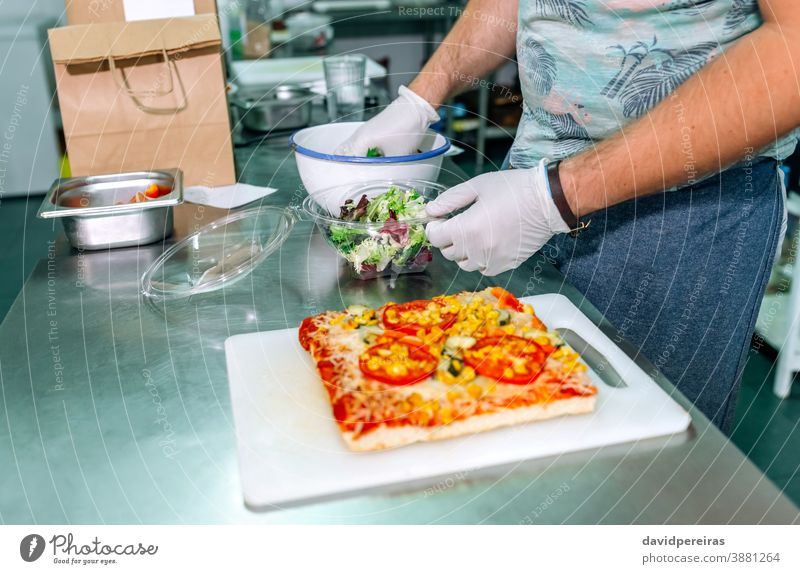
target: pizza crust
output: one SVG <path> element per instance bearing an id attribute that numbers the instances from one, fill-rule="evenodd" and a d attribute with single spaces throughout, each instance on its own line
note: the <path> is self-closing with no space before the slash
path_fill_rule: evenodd
<path id="1" fill-rule="evenodd" d="M 349 448 L 354 451 L 372 451 L 403 446 L 417 442 L 426 442 L 471 434 L 508 426 L 549 419 L 566 415 L 586 414 L 594 411 L 596 396 L 586 397 L 576 397 L 543 404 L 504 410 L 500 412 L 477 415 L 442 426 L 430 427 L 409 426 L 401 427 L 382 427 L 356 438 L 352 432 L 343 432 L 343 437 Z"/>

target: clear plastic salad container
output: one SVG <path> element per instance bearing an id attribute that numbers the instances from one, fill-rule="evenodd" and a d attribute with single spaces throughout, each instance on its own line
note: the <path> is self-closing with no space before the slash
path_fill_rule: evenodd
<path id="1" fill-rule="evenodd" d="M 425 203 L 436 198 L 446 187 L 433 182 L 421 180 L 406 180 L 402 181 L 373 181 L 330 188 L 314 195 L 328 205 L 339 205 L 339 213 L 332 213 L 310 196 L 305 199 L 302 207 L 304 212 L 313 219 L 327 241 L 348 264 L 354 276 L 360 279 L 368 279 L 423 271 L 432 259 L 431 247 L 425 235 L 425 225 L 432 219 L 425 214 Z"/>

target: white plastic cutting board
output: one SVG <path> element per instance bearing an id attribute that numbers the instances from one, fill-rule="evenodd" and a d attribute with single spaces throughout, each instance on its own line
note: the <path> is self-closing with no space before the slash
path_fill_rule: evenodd
<path id="1" fill-rule="evenodd" d="M 230 389 L 237 436 L 240 471 L 245 502 L 251 509 L 267 509 L 381 486 L 574 451 L 670 434 L 685 430 L 691 421 L 689 415 L 564 296 L 549 294 L 523 299 L 533 305 L 538 316 L 551 328 L 570 328 L 606 357 L 629 386 L 615 389 L 604 384 L 596 374 L 589 372 L 599 390 L 597 408 L 593 414 L 565 417 L 435 442 L 416 444 L 384 452 L 354 453 L 347 449 L 332 418 L 329 402 L 310 357 L 297 342 L 297 328 L 240 335 L 228 338 L 225 345 Z"/>

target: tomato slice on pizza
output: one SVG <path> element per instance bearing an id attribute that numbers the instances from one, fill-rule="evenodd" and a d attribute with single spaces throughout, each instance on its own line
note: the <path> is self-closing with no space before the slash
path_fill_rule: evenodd
<path id="1" fill-rule="evenodd" d="M 500 287 L 495 287 L 491 289 L 491 294 L 498 298 L 498 306 L 502 309 L 509 308 L 519 312 L 523 311 L 523 305 L 515 296 L 506 290 Z"/>
<path id="2" fill-rule="evenodd" d="M 383 325 L 387 329 L 412 335 L 417 334 L 419 330 L 429 331 L 435 327 L 445 330 L 454 324 L 459 314 L 448 311 L 445 303 L 435 300 L 418 300 L 400 304 L 394 304 L 386 306 L 383 313 Z"/>
<path id="3" fill-rule="evenodd" d="M 464 362 L 473 368 L 477 373 L 503 383 L 523 385 L 533 382 L 543 370 L 549 353 L 540 345 L 529 339 L 511 335 L 486 337 L 479 340 L 470 348 L 463 351 Z"/>
<path id="4" fill-rule="evenodd" d="M 364 375 L 389 385 L 402 386 L 414 384 L 427 378 L 435 372 L 438 364 L 438 359 L 420 345 L 416 345 L 400 340 L 370 346 L 360 355 L 359 366 Z"/>

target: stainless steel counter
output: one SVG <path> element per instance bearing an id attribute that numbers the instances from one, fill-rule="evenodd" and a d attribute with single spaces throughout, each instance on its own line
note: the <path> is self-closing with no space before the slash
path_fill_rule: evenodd
<path id="1" fill-rule="evenodd" d="M 61 238 L 34 271 L 0 329 L 0 519 L 5 523 L 208 523 L 233 522 L 396 523 L 787 523 L 800 521 L 800 513 L 745 457 L 680 396 L 676 398 L 693 413 L 691 430 L 678 436 L 587 451 L 480 472 L 469 471 L 423 483 L 400 486 L 340 500 L 261 514 L 250 513 L 242 504 L 223 348 L 224 339 L 234 334 L 296 326 L 305 315 L 359 301 L 374 305 L 501 283 L 520 296 L 560 290 L 605 329 L 601 315 L 540 258 L 489 282 L 437 257 L 423 275 L 400 277 L 394 285 L 381 281 L 360 282 L 348 278 L 311 224 L 300 222 L 285 245 L 248 278 L 221 293 L 155 310 L 138 297 L 138 277 L 164 246 L 96 253 L 70 251 Z M 293 160 L 281 140 L 259 150 L 238 149 L 244 181 L 275 186 L 281 190 L 265 202 L 281 206 L 303 197 Z M 221 211 L 187 205 L 176 213 L 181 234 L 214 219 Z M 466 176 L 447 159 L 442 180 L 450 184 Z"/>

